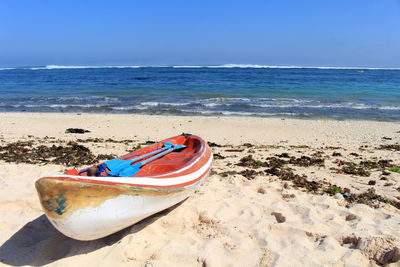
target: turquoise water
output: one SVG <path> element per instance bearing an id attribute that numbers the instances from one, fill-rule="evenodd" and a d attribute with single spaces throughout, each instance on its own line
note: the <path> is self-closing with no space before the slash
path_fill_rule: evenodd
<path id="1" fill-rule="evenodd" d="M 362 119 L 400 121 L 400 70 L 396 69 L 317 68 L 245 66 L 216 66 L 202 67 L 198 66 L 174 67 L 78 67 L 46 66 L 48 67 L 0 68 L 0 111 L 53 112 L 122 113 L 157 114 L 262 116 L 313 118 Z"/>

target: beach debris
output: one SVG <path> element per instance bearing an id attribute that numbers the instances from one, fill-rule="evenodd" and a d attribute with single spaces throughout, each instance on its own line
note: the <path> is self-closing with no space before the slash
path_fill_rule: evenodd
<path id="1" fill-rule="evenodd" d="M 272 212 L 271 215 L 275 216 L 275 218 L 278 223 L 282 223 L 286 221 L 285 215 L 284 217 L 281 213 L 277 212 Z"/>
<path id="2" fill-rule="evenodd" d="M 374 188 L 369 188 L 366 192 L 359 194 L 350 194 L 344 195 L 346 200 L 350 203 L 361 203 L 375 208 L 379 207 L 379 202 L 390 204 L 398 209 L 400 209 L 400 202 L 387 198 L 377 194 Z"/>
<path id="3" fill-rule="evenodd" d="M 245 150 L 243 149 L 227 149 L 224 151 L 229 152 L 242 152 Z"/>
<path id="4" fill-rule="evenodd" d="M 256 161 L 252 156 L 253 155 L 249 155 L 244 157 L 239 160 L 239 163 L 235 164 L 238 166 L 254 168 L 265 167 L 268 165 L 266 163 L 259 160 Z"/>
<path id="5" fill-rule="evenodd" d="M 257 189 L 257 193 L 264 194 L 266 193 L 266 190 L 262 187 L 258 187 Z"/>
<path id="6" fill-rule="evenodd" d="M 145 142 L 140 144 L 143 145 L 151 145 L 157 143 L 156 141 L 152 140 L 148 140 Z"/>
<path id="7" fill-rule="evenodd" d="M 353 214 L 348 214 L 345 218 L 346 221 L 349 221 L 357 219 L 357 216 Z"/>
<path id="8" fill-rule="evenodd" d="M 280 168 L 289 162 L 276 157 L 269 157 L 265 159 L 267 160 L 266 165 L 266 166 L 272 168 Z"/>
<path id="9" fill-rule="evenodd" d="M 117 155 L 113 154 L 99 154 L 98 156 L 97 154 L 97 159 L 98 161 L 109 160 L 113 159 L 117 157 Z"/>
<path id="10" fill-rule="evenodd" d="M 244 143 L 242 146 L 249 148 L 251 148 L 255 146 L 250 143 Z"/>
<path id="11" fill-rule="evenodd" d="M 290 158 L 289 154 L 285 152 L 280 154 L 275 154 L 276 157 L 281 158 Z"/>
<path id="12" fill-rule="evenodd" d="M 356 248 L 360 250 L 362 254 L 363 254 L 380 265 L 385 265 L 396 262 L 400 260 L 399 249 L 395 244 L 397 244 L 393 238 L 379 237 L 369 237 L 360 239 L 358 243 Z"/>
<path id="13" fill-rule="evenodd" d="M 333 196 L 339 193 L 343 195 L 344 199 L 349 203 L 360 203 L 365 204 L 369 206 L 377 208 L 380 202 L 390 204 L 400 210 L 400 202 L 387 198 L 381 196 L 376 193 L 374 188 L 372 188 L 363 193 L 358 194 L 350 193 L 350 190 L 347 188 L 343 188 L 339 186 L 330 184 L 326 182 L 312 181 L 307 180 L 307 176 L 295 174 L 290 168 L 273 167 L 265 170 L 265 173 L 276 176 L 282 180 L 287 181 L 291 181 L 295 188 L 304 188 L 307 192 L 315 194 L 321 194 L 325 193 Z M 400 192 L 400 187 L 398 189 Z"/>
<path id="14" fill-rule="evenodd" d="M 382 175 L 386 175 L 389 173 L 384 171 L 385 168 L 393 167 L 392 160 L 382 159 L 384 160 L 374 161 L 368 160 L 364 161 L 360 161 L 359 164 L 352 162 L 337 159 L 332 162 L 343 167 L 339 169 L 335 168 L 331 169 L 334 170 L 339 173 L 349 174 L 366 177 L 369 177 L 371 173 L 370 172 L 369 170 L 380 169 L 382 170 Z"/>
<path id="15" fill-rule="evenodd" d="M 307 145 L 292 145 L 289 147 L 299 149 L 307 149 L 311 147 Z"/>
<path id="16" fill-rule="evenodd" d="M 370 172 L 361 167 L 357 166 L 356 164 L 352 162 L 340 161 L 340 164 L 338 165 L 343 165 L 343 167 L 336 172 L 341 173 L 356 175 L 359 176 L 368 177 L 370 176 Z"/>
<path id="17" fill-rule="evenodd" d="M 222 154 L 214 153 L 213 155 L 214 160 L 215 159 L 224 159 L 227 158 L 221 155 Z"/>
<path id="18" fill-rule="evenodd" d="M 214 220 L 209 217 L 207 212 L 206 211 L 202 211 L 202 213 L 201 211 L 198 217 L 199 222 L 205 224 L 210 224 L 215 222 Z"/>
<path id="19" fill-rule="evenodd" d="M 254 178 L 258 175 L 264 173 L 262 172 L 258 172 L 252 169 L 246 169 L 238 173 L 240 174 L 249 180 L 255 179 Z"/>
<path id="20" fill-rule="evenodd" d="M 97 138 L 96 136 L 96 138 L 78 139 L 76 139 L 76 142 L 81 143 L 120 143 L 128 145 L 130 143 L 134 142 L 136 141 L 128 139 L 122 140 L 115 140 L 110 138 L 106 139 L 102 138 Z"/>
<path id="21" fill-rule="evenodd" d="M 321 185 L 314 181 L 308 181 L 306 176 L 305 175 L 301 176 L 297 174 L 293 174 L 295 173 L 289 168 L 281 168 L 274 167 L 267 169 L 264 171 L 268 174 L 274 175 L 281 179 L 281 180 L 288 181 L 292 181 L 293 184 L 295 188 L 304 188 L 309 192 L 317 193 L 320 191 Z"/>
<path id="22" fill-rule="evenodd" d="M 389 171 L 393 172 L 400 173 L 400 168 L 398 167 L 392 167 L 394 168 L 389 168 Z"/>
<path id="23" fill-rule="evenodd" d="M 340 198 L 337 196 L 342 194 L 341 193 L 345 190 L 342 190 L 342 188 L 335 185 L 329 185 L 329 187 L 324 191 L 326 192 L 330 195 L 336 196 L 336 199 Z"/>
<path id="24" fill-rule="evenodd" d="M 65 130 L 65 133 L 74 133 L 81 134 L 88 133 L 91 131 L 79 128 L 69 128 Z"/>
<path id="25" fill-rule="evenodd" d="M 222 147 L 222 146 L 213 142 L 207 142 L 210 148 L 211 147 Z"/>
<path id="26" fill-rule="evenodd" d="M 348 244 L 351 246 L 348 248 L 356 249 L 361 239 L 360 237 L 357 237 L 353 235 L 350 236 L 347 236 L 342 238 L 341 243 L 343 247 L 344 244 Z"/>
<path id="27" fill-rule="evenodd" d="M 379 147 L 378 148 L 378 149 L 385 150 L 389 150 L 400 151 L 400 144 L 396 143 L 398 144 L 394 144 L 382 145 Z"/>
<path id="28" fill-rule="evenodd" d="M 388 251 L 379 258 L 378 262 L 383 265 L 389 264 L 390 263 L 394 263 L 400 260 L 400 250 L 398 247 L 394 247 L 394 248 Z"/>
<path id="29" fill-rule="evenodd" d="M 343 155 L 339 152 L 336 152 L 336 151 L 332 153 L 332 156 L 336 157 L 341 156 Z"/>
<path id="30" fill-rule="evenodd" d="M 295 198 L 295 194 L 282 194 L 282 196 L 284 199 Z"/>
<path id="31" fill-rule="evenodd" d="M 289 163 L 295 165 L 303 167 L 307 167 L 316 165 L 319 166 L 324 166 L 324 159 L 316 157 L 301 156 L 300 158 L 291 157 L 289 161 Z"/>
<path id="32" fill-rule="evenodd" d="M 198 219 L 198 223 L 197 232 L 207 238 L 214 238 L 223 234 L 223 230 L 221 230 L 220 225 L 219 227 L 220 221 L 211 217 L 210 216 L 207 212 L 208 211 L 203 211 L 199 213 Z"/>
<path id="33" fill-rule="evenodd" d="M 102 138 L 92 138 L 82 139 L 78 138 L 80 139 L 76 139 L 76 142 L 83 143 L 87 143 L 91 142 L 96 143 L 103 143 L 104 141 L 104 139 Z"/>
<path id="34" fill-rule="evenodd" d="M 382 140 L 392 140 L 392 138 L 388 137 L 382 137 Z"/>
<path id="35" fill-rule="evenodd" d="M 209 176 L 218 175 L 218 174 L 215 170 L 211 169 L 210 172 Z"/>
<path id="36" fill-rule="evenodd" d="M 275 155 L 278 157 L 270 157 L 266 158 L 267 162 L 265 165 L 268 167 L 272 167 L 279 168 L 286 164 L 291 164 L 297 166 L 303 167 L 316 166 L 314 165 L 320 166 L 324 166 L 324 159 L 319 157 L 314 157 L 302 156 L 297 158 L 293 156 L 291 158 L 287 153 L 283 153 L 279 155 Z M 288 158 L 289 156 L 289 160 L 284 160 L 280 158 Z"/>
<path id="37" fill-rule="evenodd" d="M 7 162 L 24 163 L 33 164 L 48 163 L 64 165 L 69 167 L 72 166 L 77 166 L 93 164 L 98 162 L 101 160 L 115 157 L 115 155 L 107 155 L 101 154 L 96 157 L 87 147 L 80 145 L 75 142 L 68 142 L 66 146 L 57 145 L 47 146 L 45 145 L 33 146 L 33 141 L 19 141 L 11 143 L 4 146 L 0 146 L 0 160 L 3 160 Z"/>
<path id="38" fill-rule="evenodd" d="M 376 183 L 376 181 L 374 180 L 370 180 L 368 183 L 368 185 L 375 185 Z"/>
<path id="39" fill-rule="evenodd" d="M 226 171 L 218 174 L 221 175 L 219 176 L 226 177 L 231 176 L 237 174 L 237 171 Z"/>
<path id="40" fill-rule="evenodd" d="M 384 159 L 386 160 L 372 161 L 362 161 L 358 164 L 362 167 L 364 167 L 370 169 L 382 169 L 390 167 L 393 167 L 392 160 L 390 160 Z"/>

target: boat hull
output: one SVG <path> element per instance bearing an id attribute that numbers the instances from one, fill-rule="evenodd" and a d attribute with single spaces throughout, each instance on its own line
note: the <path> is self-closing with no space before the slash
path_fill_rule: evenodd
<path id="1" fill-rule="evenodd" d="M 61 175 L 41 178 L 35 183 L 40 202 L 47 217 L 54 227 L 65 235 L 78 240 L 92 240 L 104 237 L 134 224 L 145 218 L 170 207 L 182 201 L 191 195 L 199 184 L 204 180 L 210 171 L 212 160 L 212 153 L 207 145 L 204 145 L 202 154 L 189 166 L 183 166 L 180 170 L 165 175 L 166 179 L 162 177 L 98 177 L 94 178 L 70 175 Z M 110 182 L 110 178 L 116 179 Z"/>

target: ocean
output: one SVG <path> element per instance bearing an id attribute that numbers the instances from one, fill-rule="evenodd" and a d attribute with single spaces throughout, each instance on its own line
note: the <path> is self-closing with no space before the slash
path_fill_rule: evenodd
<path id="1" fill-rule="evenodd" d="M 199 66 L 161 66 L 157 67 L 133 66 L 45 66 L 10 68 L 0 68 L 0 112 L 43 112 L 165 114 L 196 116 L 197 115 L 282 117 L 301 118 L 356 119 L 391 121 L 400 121 L 400 69 L 307 67 L 243 65 Z"/>

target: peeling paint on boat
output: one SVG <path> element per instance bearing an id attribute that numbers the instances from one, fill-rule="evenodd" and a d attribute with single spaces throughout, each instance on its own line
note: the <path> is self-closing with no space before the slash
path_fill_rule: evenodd
<path id="1" fill-rule="evenodd" d="M 172 194 L 183 190 L 182 188 L 174 190 L 133 187 L 125 185 L 114 185 L 92 184 L 87 184 L 79 182 L 66 180 L 59 180 L 45 177 L 40 179 L 36 182 L 36 186 L 42 206 L 48 216 L 56 218 L 62 217 L 76 210 L 88 207 L 94 208 L 105 202 L 106 200 L 114 198 L 120 195 L 149 196 Z"/>

